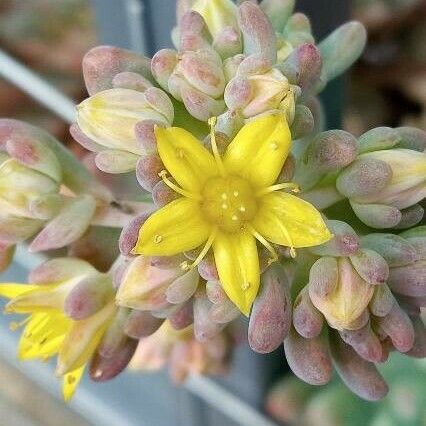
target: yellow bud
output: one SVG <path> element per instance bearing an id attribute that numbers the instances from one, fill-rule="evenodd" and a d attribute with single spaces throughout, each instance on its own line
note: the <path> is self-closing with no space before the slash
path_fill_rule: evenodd
<path id="1" fill-rule="evenodd" d="M 77 106 L 77 122 L 82 131 L 91 139 L 98 144 L 107 148 L 118 149 L 140 155 L 144 152 L 136 138 L 135 131 L 135 125 L 139 122 L 145 120 L 151 120 L 162 123 L 166 126 L 170 124 L 165 111 L 162 113 L 149 102 L 144 93 L 129 89 L 116 88 L 118 89 L 111 89 L 100 92 L 90 97 Z"/>
<path id="2" fill-rule="evenodd" d="M 336 329 L 348 329 L 357 328 L 357 321 L 361 316 L 367 307 L 374 293 L 374 286 L 369 284 L 361 278 L 352 265 L 348 258 L 337 258 L 338 280 L 335 286 L 326 293 L 316 292 L 315 289 L 310 288 L 310 296 L 314 305 L 324 316 L 329 324 Z"/>
<path id="3" fill-rule="evenodd" d="M 383 161 L 389 165 L 392 171 L 392 178 L 386 187 L 378 193 L 362 197 L 358 197 L 353 200 L 359 203 L 375 203 L 393 206 L 399 209 L 407 208 L 420 201 L 426 196 L 426 153 L 407 149 L 388 149 L 366 153 L 359 156 L 360 159 L 373 159 Z"/>
<path id="4" fill-rule="evenodd" d="M 52 179 L 46 175 L 23 165 L 5 155 L 2 155 L 0 167 L 0 203 L 1 213 L 21 217 L 32 217 L 30 210 L 30 204 L 42 196 L 49 194 L 58 192 L 58 184 Z"/>
<path id="5" fill-rule="evenodd" d="M 168 269 L 162 269 L 152 265 L 149 257 L 138 256 L 129 266 L 123 278 L 116 296 L 116 301 L 118 305 L 141 310 L 162 309 L 168 305 L 165 292 L 168 286 L 178 277 L 185 272 L 179 267 Z"/>
<path id="6" fill-rule="evenodd" d="M 212 36 L 215 37 L 226 27 L 232 26 L 230 27 L 238 28 L 236 18 L 236 12 L 237 8 L 231 0 L 197 0 L 192 7 L 192 10 L 196 11 L 203 17 Z"/>
<path id="7" fill-rule="evenodd" d="M 253 94 L 251 101 L 245 106 L 242 112 L 245 117 L 249 118 L 265 112 L 276 109 L 284 109 L 291 108 L 291 102 L 287 105 L 289 96 L 295 98 L 292 94 L 288 80 L 281 72 L 276 69 L 274 69 L 264 74 L 258 74 L 249 76 L 248 78 Z M 294 117 L 294 112 L 288 116 L 295 118 Z"/>

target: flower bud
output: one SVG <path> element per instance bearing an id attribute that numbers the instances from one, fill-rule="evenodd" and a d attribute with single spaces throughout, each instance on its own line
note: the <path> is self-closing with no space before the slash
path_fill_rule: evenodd
<path id="1" fill-rule="evenodd" d="M 302 164 L 301 162 L 296 173 L 295 180 L 301 185 L 304 190 L 311 189 L 326 173 L 336 171 L 348 165 L 354 161 L 357 155 L 357 141 L 354 136 L 347 132 L 339 130 L 330 130 L 319 134 L 314 138 L 307 148 L 304 154 Z"/>
<path id="2" fill-rule="evenodd" d="M 158 153 L 153 152 L 146 154 L 142 155 L 139 159 L 136 166 L 136 177 L 140 186 L 148 191 L 152 191 L 154 187 L 157 183 L 161 181 L 161 177 L 159 175 L 165 168 Z"/>
<path id="3" fill-rule="evenodd" d="M 152 212 L 147 212 L 139 215 L 132 219 L 123 229 L 120 236 L 119 243 L 119 248 L 121 253 L 125 256 L 129 256 L 136 244 L 138 239 L 139 231 L 144 222 L 148 219 Z"/>
<path id="4" fill-rule="evenodd" d="M 30 209 L 31 203 L 41 197 L 52 194 L 58 193 L 59 187 L 58 183 L 48 176 L 36 170 L 27 167 L 19 163 L 14 159 L 2 153 L 0 157 L 0 203 L 3 215 L 8 215 L 31 218 L 33 216 Z"/>
<path id="5" fill-rule="evenodd" d="M 302 338 L 292 327 L 284 342 L 284 348 L 287 361 L 294 374 L 302 380 L 312 385 L 323 385 L 327 383 L 331 380 L 332 372 L 332 366 L 327 343 L 323 336 L 319 336 L 309 339 Z"/>
<path id="6" fill-rule="evenodd" d="M 138 310 L 161 310 L 169 306 L 166 297 L 166 290 L 173 281 L 183 274 L 182 268 L 162 269 L 152 266 L 149 257 L 137 256 L 127 268 L 116 296 L 116 300 L 117 304 L 124 307 L 129 307 Z"/>
<path id="7" fill-rule="evenodd" d="M 206 282 L 206 294 L 208 298 L 213 304 L 222 303 L 228 300 L 226 294 L 223 289 L 219 281 L 213 280 L 211 280 Z"/>
<path id="8" fill-rule="evenodd" d="M 242 108 L 242 113 L 245 118 L 249 118 L 274 109 L 283 109 L 291 120 L 294 118 L 294 94 L 290 88 L 287 78 L 282 75 L 277 69 L 272 69 L 266 73 L 247 76 L 245 80 L 240 77 L 236 77 L 236 83 L 232 79 L 225 90 L 225 101 L 230 109 L 233 106 Z M 293 102 L 287 105 L 286 98 L 293 98 Z"/>
<path id="9" fill-rule="evenodd" d="M 271 65 L 275 63 L 277 58 L 276 45 L 276 35 L 271 23 L 268 18 L 259 6 L 251 2 L 247 1 L 238 6 L 238 23 L 243 35 L 244 54 L 247 56 L 254 54 L 261 54 Z"/>
<path id="10" fill-rule="evenodd" d="M 318 85 L 321 73 L 322 62 L 320 53 L 317 47 L 313 44 L 306 43 L 308 44 L 303 44 L 292 51 L 284 61 L 278 65 L 278 69 L 286 76 L 290 84 L 299 86 L 302 91 L 302 98 L 306 98 L 314 89 Z"/>
<path id="11" fill-rule="evenodd" d="M 291 15 L 294 9 L 295 5 L 295 0 L 263 0 L 260 5 L 262 9 L 266 14 L 271 22 L 273 27 L 276 32 L 282 32 L 284 28 L 287 21 Z"/>
<path id="12" fill-rule="evenodd" d="M 218 324 L 226 324 L 236 319 L 240 315 L 240 311 L 229 299 L 222 302 L 217 303 L 212 306 L 209 312 L 210 317 L 212 321 Z"/>
<path id="13" fill-rule="evenodd" d="M 320 259 L 312 266 L 309 281 L 309 294 L 313 304 L 324 315 L 328 322 L 333 328 L 342 329 L 357 329 L 359 325 L 358 319 L 361 317 L 368 305 L 374 293 L 374 287 L 363 279 L 358 273 L 349 259 L 343 257 L 336 259 L 327 257 Z"/>
<path id="14" fill-rule="evenodd" d="M 369 323 L 366 324 L 366 325 L 358 330 L 343 330 L 339 332 L 344 342 L 352 346 L 352 347 L 358 355 L 367 361 L 372 362 L 380 362 L 382 358 L 382 346 L 378 338 L 373 331 Z"/>
<path id="15" fill-rule="evenodd" d="M 198 271 L 195 267 L 179 277 L 175 279 L 167 289 L 166 292 L 166 297 L 168 301 L 173 304 L 180 304 L 185 302 L 193 296 L 198 286 L 199 282 L 199 276 Z"/>
<path id="16" fill-rule="evenodd" d="M 162 325 L 164 320 L 153 317 L 150 312 L 142 311 L 132 310 L 126 320 L 124 324 L 123 331 L 130 337 L 134 339 L 140 339 L 151 335 L 158 330 L 161 325 Z"/>
<path id="17" fill-rule="evenodd" d="M 176 330 L 182 330 L 193 324 L 194 319 L 193 312 L 193 299 L 190 299 L 182 306 L 176 311 L 171 314 L 168 318 L 168 320 L 173 328 Z"/>
<path id="18" fill-rule="evenodd" d="M 348 256 L 356 254 L 359 249 L 359 238 L 353 228 L 344 222 L 336 220 L 327 220 L 326 223 L 330 231 L 333 235 L 333 238 L 328 242 L 308 249 L 313 253 L 319 256 Z"/>
<path id="19" fill-rule="evenodd" d="M 324 321 L 322 314 L 314 307 L 310 298 L 308 287 L 304 287 L 295 300 L 293 308 L 293 324 L 296 331 L 303 337 L 309 339 L 318 336 L 321 332 Z"/>
<path id="20" fill-rule="evenodd" d="M 156 183 L 152 189 L 152 195 L 153 201 L 157 208 L 161 208 L 180 197 L 178 194 L 169 187 L 162 180 Z"/>
<path id="21" fill-rule="evenodd" d="M 237 9 L 234 3 L 230 0 L 196 0 L 191 8 L 203 17 L 212 36 L 216 38 L 225 28 L 230 27 L 237 28 L 236 15 L 236 11 Z"/>
<path id="22" fill-rule="evenodd" d="M 218 324 L 212 321 L 211 321 L 209 313 L 212 305 L 205 294 L 200 291 L 195 295 L 194 306 L 194 336 L 198 341 L 203 343 L 209 340 L 218 334 L 223 328 L 225 324 Z"/>
<path id="23" fill-rule="evenodd" d="M 397 130 L 387 127 L 378 127 L 368 131 L 360 136 L 358 140 L 359 148 L 359 153 L 363 155 L 363 153 L 393 148 L 401 140 Z"/>
<path id="24" fill-rule="evenodd" d="M 134 90 L 142 92 L 146 91 L 149 88 L 153 87 L 152 83 L 146 78 L 139 74 L 132 72 L 121 72 L 113 77 L 112 84 L 114 88 L 121 88 Z"/>
<path id="25" fill-rule="evenodd" d="M 388 206 L 401 210 L 411 206 L 424 198 L 426 194 L 426 153 L 405 149 L 395 148 L 361 154 L 356 162 L 343 172 L 337 183 L 338 189 L 350 198 L 351 202 L 358 205 L 373 204 Z M 349 180 L 359 189 L 352 190 L 346 194 Z M 354 209 L 358 216 L 366 223 L 363 216 L 358 215 L 363 211 Z M 362 186 L 367 187 L 362 190 Z"/>
<path id="26" fill-rule="evenodd" d="M 348 69 L 360 56 L 363 51 L 366 44 L 367 36 L 364 26 L 360 22 L 352 21 L 341 26 L 334 31 L 318 45 L 321 52 L 323 63 L 322 73 L 326 81 L 330 81 L 338 76 Z"/>
<path id="27" fill-rule="evenodd" d="M 367 249 L 361 249 L 355 254 L 350 256 L 350 260 L 353 266 L 363 280 L 372 285 L 382 284 L 385 283 L 389 275 L 389 267 L 385 260 L 375 251 Z"/>
<path id="28" fill-rule="evenodd" d="M 407 265 L 413 263 L 417 258 L 417 254 L 415 248 L 408 240 L 396 235 L 380 233 L 372 233 L 361 238 L 361 246 L 364 248 L 368 248 L 373 250 L 380 254 L 386 261 L 390 267 L 395 267 Z"/>
<path id="29" fill-rule="evenodd" d="M 426 148 L 426 132 L 420 129 L 412 127 L 400 127 L 395 129 L 400 139 L 398 145 L 398 147 L 417 151 L 424 152 Z"/>
<path id="30" fill-rule="evenodd" d="M 384 285 L 376 286 L 374 290 L 374 293 L 369 305 L 370 312 L 375 316 L 382 317 L 387 315 L 391 310 L 393 306 L 396 302 L 394 297 L 388 286 L 385 283 Z"/>
<path id="31" fill-rule="evenodd" d="M 136 139 L 135 126 L 139 121 L 148 120 L 154 120 L 162 123 L 167 126 L 173 121 L 173 107 L 167 95 L 159 89 L 151 88 L 144 93 L 128 89 L 117 88 L 103 91 L 96 94 L 87 99 L 77 106 L 77 122 L 80 128 L 87 136 L 98 144 L 106 148 L 123 150 L 138 155 L 144 152 Z"/>
<path id="32" fill-rule="evenodd" d="M 75 320 L 81 320 L 89 317 L 97 312 L 105 306 L 111 298 L 112 294 L 112 288 L 110 278 L 103 274 L 91 274 L 83 278 L 73 287 L 64 300 L 64 313 L 71 318 Z"/>
<path id="33" fill-rule="evenodd" d="M 277 264 L 269 267 L 262 275 L 262 286 L 260 291 L 254 302 L 250 317 L 248 333 L 248 338 L 250 346 L 255 352 L 262 353 L 270 353 L 279 347 L 288 333 L 291 323 L 291 316 L 292 314 L 288 280 L 282 267 Z"/>
<path id="34" fill-rule="evenodd" d="M 388 386 L 378 371 L 374 364 L 367 361 L 362 358 L 348 345 L 341 340 L 337 333 L 332 333 L 329 340 L 331 352 L 336 369 L 339 375 L 348 388 L 358 396 L 369 401 L 374 401 L 382 399 L 388 393 Z"/>
<path id="35" fill-rule="evenodd" d="M 167 91 L 168 89 L 168 81 L 173 71 L 177 64 L 178 60 L 178 56 L 176 51 L 172 49 L 162 49 L 157 52 L 153 57 L 151 63 L 151 67 L 152 73 L 156 80 L 163 89 Z"/>
<path id="36" fill-rule="evenodd" d="M 305 14 L 301 13 L 294 13 L 289 19 L 284 28 L 283 33 L 283 37 L 291 47 L 298 47 L 304 44 L 310 43 L 308 44 L 314 43 L 314 39 L 312 35 L 312 31 L 311 24 L 309 18 Z"/>
<path id="37" fill-rule="evenodd" d="M 138 156 L 128 152 L 114 149 L 104 150 L 98 153 L 95 158 L 95 163 L 98 169 L 106 173 L 117 174 L 130 172 L 135 170 L 138 159 Z"/>
<path id="38" fill-rule="evenodd" d="M 127 338 L 124 332 L 124 325 L 129 315 L 129 310 L 126 308 L 118 308 L 116 311 L 114 316 L 111 320 L 97 348 L 97 352 L 103 357 L 108 358 L 112 357 L 122 345 L 126 342 Z"/>
<path id="39" fill-rule="evenodd" d="M 179 25 L 175 30 L 175 32 L 172 36 L 174 44 L 178 47 L 180 52 L 193 51 L 200 49 L 211 48 L 211 35 L 207 27 L 206 21 L 203 18 L 199 13 L 193 10 L 189 10 L 180 18 Z"/>
<path id="40" fill-rule="evenodd" d="M 35 252 L 60 248 L 66 246 L 82 237 L 87 230 L 89 226 L 96 209 L 96 201 L 91 195 L 83 195 L 69 200 L 65 203 L 57 216 L 52 219 L 36 237 L 32 242 L 29 248 L 30 252 Z"/>
<path id="41" fill-rule="evenodd" d="M 135 352 L 137 345 L 137 340 L 131 339 L 126 339 L 125 343 L 121 345 L 113 355 L 109 357 L 104 357 L 97 353 L 91 361 L 89 370 L 90 378 L 95 382 L 104 382 L 112 379 L 122 372 L 127 367 Z"/>
<path id="42" fill-rule="evenodd" d="M 426 357 L 426 329 L 422 319 L 419 317 L 412 317 L 411 320 L 413 324 L 414 330 L 414 343 L 412 349 L 405 353 L 412 357 L 422 359 Z"/>
<path id="43" fill-rule="evenodd" d="M 394 303 L 389 313 L 382 317 L 377 317 L 375 322 L 376 326 L 380 328 L 380 330 L 390 337 L 394 346 L 398 351 L 403 353 L 408 351 L 413 347 L 414 341 L 414 329 L 410 319 L 406 313 L 401 308 L 398 303 Z"/>
<path id="44" fill-rule="evenodd" d="M 312 114 L 308 107 L 304 105 L 296 105 L 295 110 L 294 119 L 292 123 L 290 128 L 293 140 L 299 139 L 305 137 L 309 135 L 313 132 L 314 128 L 314 119 Z"/>
<path id="45" fill-rule="evenodd" d="M 241 53 L 242 49 L 242 41 L 241 36 L 239 32 L 236 28 L 230 27 L 225 27 L 215 38 L 213 45 L 213 47 L 220 55 L 224 59 L 234 56 Z"/>
<path id="46" fill-rule="evenodd" d="M 130 72 L 139 74 L 151 81 L 152 77 L 150 70 L 150 60 L 138 54 L 122 48 L 107 46 L 98 46 L 88 51 L 83 59 L 83 73 L 87 89 L 90 95 L 109 89 L 113 88 L 113 80 L 116 75 L 123 72 Z"/>

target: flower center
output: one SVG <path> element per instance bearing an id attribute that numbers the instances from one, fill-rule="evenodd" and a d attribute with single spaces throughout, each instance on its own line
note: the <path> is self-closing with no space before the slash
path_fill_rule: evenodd
<path id="1" fill-rule="evenodd" d="M 208 180 L 201 192 L 202 198 L 201 207 L 207 219 L 219 227 L 222 231 L 233 233 L 241 230 L 246 222 L 251 221 L 254 217 L 257 211 L 257 204 L 255 194 L 250 184 L 245 180 L 239 177 L 233 176 L 227 176 L 225 177 L 215 177 Z"/>

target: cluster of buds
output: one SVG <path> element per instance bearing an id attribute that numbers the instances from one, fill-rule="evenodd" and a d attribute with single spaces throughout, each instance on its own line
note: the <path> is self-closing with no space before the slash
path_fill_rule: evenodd
<path id="1" fill-rule="evenodd" d="M 390 351 L 396 351 L 415 357 L 422 358 L 426 356 L 426 331 L 420 316 L 425 294 L 424 245 L 426 241 L 423 228 L 414 228 L 401 236 L 390 234 L 369 234 L 360 239 L 349 225 L 339 221 L 329 221 L 328 225 L 335 235 L 333 241 L 309 250 L 316 256 L 310 269 L 308 284 L 300 290 L 294 302 L 293 313 L 293 328 L 284 343 L 287 360 L 294 373 L 308 383 L 318 385 L 328 383 L 331 378 L 333 362 L 341 378 L 352 391 L 367 400 L 381 399 L 388 391 L 387 386 L 374 364 L 386 362 Z"/>
<path id="2" fill-rule="evenodd" d="M 123 49 L 105 46 L 93 48 L 83 59 L 83 72 L 90 97 L 77 106 L 77 122 L 70 127 L 73 137 L 93 154 L 98 170 L 112 174 L 135 172 L 138 184 L 152 196 L 153 204 L 119 203 L 78 161 L 46 134 L 24 124 L 8 120 L 0 121 L 0 199 L 3 210 L 0 220 L 0 245 L 7 260 L 11 246 L 40 232 L 29 247 L 34 251 L 71 246 L 71 252 L 81 257 L 87 244 L 119 246 L 121 253 L 115 263 L 105 262 L 103 275 L 81 260 L 52 260 L 32 273 L 26 292 L 19 286 L 6 287 L 2 294 L 13 297 L 8 309 L 15 312 L 45 312 L 49 322 L 43 330 L 64 337 L 48 349 L 28 352 L 39 358 L 59 354 L 58 372 L 72 386 L 89 360 L 92 380 L 101 381 L 115 377 L 131 361 L 134 369 L 168 367 L 176 382 L 192 372 L 214 373 L 226 371 L 231 346 L 227 326 L 243 314 L 249 317 L 248 342 L 254 351 L 268 354 L 283 344 L 290 368 L 306 382 L 317 385 L 330 381 L 333 363 L 349 389 L 366 399 L 375 400 L 385 396 L 388 387 L 374 364 L 384 362 L 392 349 L 415 357 L 425 357 L 425 329 L 419 313 L 425 298 L 425 230 L 415 227 L 424 216 L 420 203 L 425 194 L 425 133 L 412 128 L 377 128 L 357 138 L 342 130 L 325 131 L 322 110 L 317 96 L 329 81 L 342 73 L 360 56 L 366 40 L 365 28 L 355 21 L 342 26 L 316 46 L 307 16 L 294 12 L 294 0 L 243 1 L 236 5 L 229 0 L 178 0 L 178 24 L 173 33 L 176 50 L 163 49 L 152 60 Z M 90 225 L 122 227 L 120 239 L 103 239 Z M 37 347 L 46 338 L 26 331 L 23 342 Z M 373 233 L 376 228 L 412 228 L 400 235 Z M 65 393 L 68 398 L 75 388 L 67 386 Z M 318 211 L 325 209 L 327 218 Z"/>
<path id="3" fill-rule="evenodd" d="M 29 248 L 32 252 L 62 248 L 81 238 L 90 225 L 98 205 L 107 204 L 111 201 L 111 195 L 109 191 L 94 180 L 87 170 L 57 141 L 50 135 L 39 129 L 19 121 L 2 119 L 0 125 L 0 202 L 2 209 L 0 224 L 1 270 L 9 264 L 16 244 L 34 237 Z"/>

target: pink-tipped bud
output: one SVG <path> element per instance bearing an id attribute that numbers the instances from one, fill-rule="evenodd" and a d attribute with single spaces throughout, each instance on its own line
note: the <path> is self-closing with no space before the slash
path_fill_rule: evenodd
<path id="1" fill-rule="evenodd" d="M 397 303 L 394 303 L 391 310 L 386 316 L 377 318 L 376 322 L 379 328 L 390 337 L 394 346 L 398 351 L 403 353 L 408 351 L 413 347 L 414 341 L 414 330 L 412 322 L 408 316 L 400 307 Z"/>
<path id="2" fill-rule="evenodd" d="M 177 51 L 170 49 L 162 49 L 156 53 L 153 57 L 151 61 L 151 67 L 152 73 L 155 78 L 159 84 L 164 90 L 168 90 L 168 81 L 178 61 Z"/>
<path id="3" fill-rule="evenodd" d="M 262 285 L 261 290 L 254 302 L 250 317 L 248 333 L 248 340 L 251 348 L 258 353 L 270 353 L 279 347 L 283 342 L 288 332 L 291 325 L 291 316 L 292 314 L 288 280 L 284 270 L 281 266 L 276 264 L 269 267 L 262 275 Z"/>
<path id="4" fill-rule="evenodd" d="M 140 74 L 126 71 L 127 72 L 122 72 L 118 74 L 113 77 L 112 84 L 114 88 L 121 88 L 130 89 L 142 92 L 153 86 L 151 82 Z"/>
<path id="5" fill-rule="evenodd" d="M 127 339 L 125 343 L 109 358 L 105 358 L 98 354 L 95 355 L 90 364 L 89 372 L 91 380 L 95 382 L 105 382 L 112 379 L 122 372 L 127 367 L 135 352 L 137 345 L 137 340 Z"/>
<path id="6" fill-rule="evenodd" d="M 159 173 L 165 169 L 164 165 L 161 160 L 157 153 L 153 152 L 153 153 L 146 154 L 141 156 L 137 163 L 136 170 L 136 175 L 138 182 L 141 186 L 143 188 L 150 192 L 152 191 L 154 186 L 161 180 Z"/>
<path id="7" fill-rule="evenodd" d="M 194 334 L 196 339 L 200 342 L 205 342 L 209 340 L 215 336 L 223 329 L 224 325 L 215 323 L 216 322 L 211 321 L 209 313 L 212 306 L 212 304 L 204 293 L 200 291 L 196 294 L 194 302 Z"/>
<path id="8" fill-rule="evenodd" d="M 322 314 L 315 308 L 310 299 L 308 289 L 306 286 L 299 294 L 294 302 L 293 311 L 293 324 L 295 329 L 301 336 L 309 339 L 318 336 L 321 332 L 324 321 Z"/>
<path id="9" fill-rule="evenodd" d="M 220 324 L 226 324 L 232 321 L 237 318 L 240 314 L 240 312 L 236 306 L 229 300 L 225 300 L 225 301 L 214 304 L 213 305 L 210 310 L 210 317 L 213 322 Z"/>
<path id="10" fill-rule="evenodd" d="M 193 307 L 193 299 L 190 299 L 177 310 L 171 314 L 168 318 L 168 320 L 173 328 L 176 330 L 182 330 L 186 328 L 192 324 L 194 320 Z"/>
<path id="11" fill-rule="evenodd" d="M 152 212 L 147 212 L 139 215 L 132 219 L 123 229 L 120 236 L 119 243 L 119 248 L 121 253 L 125 256 L 129 256 L 136 244 L 138 239 L 140 229 L 143 224 L 148 218 Z"/>
<path id="12" fill-rule="evenodd" d="M 126 335 L 132 338 L 136 339 L 140 339 L 149 336 L 158 330 L 163 323 L 164 320 L 153 317 L 150 312 L 142 311 L 132 310 L 126 320 L 123 326 L 123 330 Z"/>
<path id="13" fill-rule="evenodd" d="M 83 59 L 83 73 L 87 89 L 90 95 L 92 95 L 101 91 L 112 88 L 112 82 L 114 77 L 118 74 L 126 71 L 137 73 L 150 80 L 152 77 L 150 69 L 150 60 L 131 51 L 116 47 L 106 46 L 98 46 L 88 51 Z"/>
<path id="14" fill-rule="evenodd" d="M 376 401 L 381 399 L 388 393 L 388 386 L 378 371 L 374 364 L 367 361 L 362 358 L 348 345 L 342 341 L 337 333 L 332 333 L 330 337 L 330 348 L 335 366 L 340 376 L 348 388 L 358 396 L 369 401 Z"/>
<path id="15" fill-rule="evenodd" d="M 332 372 L 332 368 L 331 359 L 329 353 L 327 342 L 321 335 L 310 339 L 306 339 L 302 337 L 292 327 L 288 335 L 284 341 L 284 348 L 287 361 L 291 369 L 296 376 L 307 383 L 314 385 L 323 385 L 327 383 L 331 380 Z"/>
<path id="16" fill-rule="evenodd" d="M 179 277 L 174 280 L 171 285 L 167 288 L 166 293 L 166 297 L 168 301 L 173 304 L 180 304 L 185 302 L 193 296 L 198 286 L 199 282 L 199 276 L 197 268 L 193 268 Z"/>

